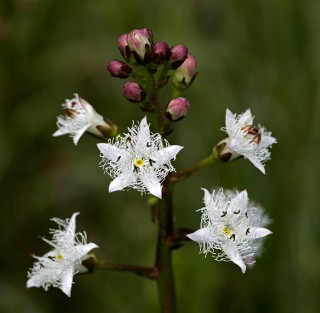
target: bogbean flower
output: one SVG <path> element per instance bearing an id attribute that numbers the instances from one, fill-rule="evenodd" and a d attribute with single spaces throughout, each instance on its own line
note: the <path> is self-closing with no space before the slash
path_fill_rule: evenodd
<path id="1" fill-rule="evenodd" d="M 76 216 L 80 213 L 74 213 L 69 221 L 56 218 L 51 219 L 59 225 L 59 229 L 55 230 L 50 230 L 53 236 L 52 240 L 42 239 L 46 242 L 54 249 L 52 250 L 41 257 L 34 256 L 37 260 L 34 264 L 32 269 L 28 273 L 27 288 L 34 287 L 42 287 L 47 291 L 50 286 L 57 287 L 61 289 L 66 295 L 70 297 L 73 280 L 73 275 L 77 273 L 84 273 L 88 271 L 86 267 L 81 264 L 82 260 L 85 260 L 88 256 L 87 254 L 93 249 L 99 247 L 93 243 L 87 243 L 87 238 L 85 233 L 75 233 L 76 227 Z"/>
<path id="2" fill-rule="evenodd" d="M 170 146 L 168 142 L 162 139 L 160 134 L 156 133 L 150 133 L 149 127 L 145 116 L 139 125 L 134 125 L 128 129 L 129 133 L 119 136 L 113 140 L 109 140 L 107 144 L 101 143 L 97 145 L 102 155 L 101 167 L 114 179 L 109 186 L 109 192 L 120 190 L 130 187 L 144 193 L 148 192 L 158 198 L 162 198 L 162 188 L 161 184 L 169 172 L 175 171 L 170 161 L 175 158 L 177 154 L 183 147 L 176 145 Z"/>
<path id="3" fill-rule="evenodd" d="M 95 136 L 101 139 L 107 138 L 113 135 L 116 130 L 114 126 L 111 121 L 105 120 L 101 115 L 97 113 L 91 105 L 85 100 L 81 98 L 78 94 L 74 94 L 75 97 L 70 100 L 68 98 L 62 106 L 65 111 L 65 116 L 59 116 L 57 119 L 57 125 L 59 129 L 52 136 L 59 136 L 63 135 L 68 134 L 72 137 L 76 146 L 81 136 L 86 132 L 90 133 Z"/>
<path id="4" fill-rule="evenodd" d="M 244 274 L 246 270 L 246 261 L 251 263 L 260 246 L 256 241 L 265 236 L 271 234 L 269 230 L 260 226 L 261 214 L 261 210 L 251 206 L 247 194 L 246 190 L 239 193 L 224 192 L 222 188 L 217 191 L 213 191 L 211 195 L 208 190 L 204 189 L 204 201 L 205 207 L 199 210 L 202 212 L 201 223 L 201 228 L 193 233 L 187 235 L 190 239 L 200 244 L 200 253 L 211 253 L 216 260 L 221 261 L 232 261 L 240 267 Z"/>
<path id="5" fill-rule="evenodd" d="M 222 161 L 230 161 L 239 157 L 242 156 L 246 158 L 263 173 L 265 174 L 265 170 L 264 165 L 265 161 L 269 160 L 271 155 L 270 151 L 268 149 L 272 144 L 276 143 L 276 139 L 271 136 L 271 132 L 267 132 L 265 128 L 259 125 L 256 127 L 253 123 L 254 118 L 251 113 L 250 109 L 239 115 L 233 114 L 228 108 L 226 111 L 226 126 L 221 129 L 228 134 L 228 137 L 219 142 L 214 149 L 215 156 Z"/>

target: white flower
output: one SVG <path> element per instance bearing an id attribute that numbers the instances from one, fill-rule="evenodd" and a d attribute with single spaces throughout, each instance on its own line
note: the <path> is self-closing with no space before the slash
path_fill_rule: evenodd
<path id="1" fill-rule="evenodd" d="M 109 192 L 120 190 L 130 187 L 143 193 L 148 192 L 159 198 L 162 196 L 162 189 L 161 184 L 169 172 L 174 171 L 173 165 L 172 167 L 170 160 L 175 158 L 177 154 L 183 147 L 176 145 L 170 146 L 166 140 L 162 140 L 161 135 L 157 133 L 150 133 L 149 127 L 145 116 L 139 125 L 134 125 L 128 129 L 129 133 L 119 136 L 114 140 L 110 140 L 107 144 L 101 143 L 97 145 L 99 149 L 102 157 L 101 165 L 108 174 L 114 179 L 109 186 Z"/>
<path id="2" fill-rule="evenodd" d="M 37 260 L 34 264 L 32 269 L 28 273 L 27 288 L 34 287 L 43 287 L 46 291 L 51 286 L 60 288 L 66 295 L 70 297 L 73 280 L 73 275 L 79 272 L 87 272 L 86 268 L 80 263 L 87 257 L 87 253 L 98 246 L 93 243 L 87 243 L 87 238 L 85 233 L 75 233 L 76 223 L 76 216 L 80 213 L 74 213 L 70 220 L 63 220 L 56 218 L 51 219 L 60 226 L 58 230 L 51 229 L 50 232 L 53 236 L 51 241 L 44 238 L 42 239 L 52 246 L 54 250 L 52 250 L 41 257 L 35 256 Z"/>
<path id="3" fill-rule="evenodd" d="M 71 100 L 67 99 L 66 102 L 62 106 L 65 111 L 65 116 L 59 116 L 57 119 L 57 125 L 59 129 L 52 136 L 58 136 L 68 134 L 72 137 L 75 145 L 77 144 L 81 136 L 86 132 L 90 133 L 95 136 L 99 138 L 103 139 L 110 136 L 114 131 L 114 125 L 110 121 L 106 121 L 101 115 L 97 113 L 91 105 L 85 100 L 81 98 L 78 94 L 74 94 L 75 97 Z"/>
<path id="4" fill-rule="evenodd" d="M 246 269 L 246 265 L 245 261 L 253 260 L 253 257 L 259 248 L 254 242 L 259 238 L 271 234 L 269 230 L 260 226 L 261 211 L 249 205 L 248 198 L 246 190 L 236 194 L 229 192 L 224 193 L 222 188 L 217 191 L 213 191 L 211 195 L 208 190 L 204 189 L 204 201 L 205 207 L 199 210 L 202 212 L 201 223 L 201 228 L 193 233 L 186 235 L 192 240 L 200 243 L 200 252 L 206 254 L 210 252 L 216 260 L 220 260 L 231 261 L 238 265 L 244 274 Z"/>
<path id="5" fill-rule="evenodd" d="M 276 139 L 272 137 L 270 132 L 266 132 L 265 128 L 261 126 L 255 127 L 253 123 L 254 118 L 251 113 L 250 109 L 246 110 L 243 114 L 238 115 L 234 114 L 228 109 L 226 111 L 226 127 L 221 129 L 228 134 L 229 138 L 226 142 L 227 148 L 248 159 L 263 173 L 265 173 L 264 162 L 270 159 L 270 152 L 268 149 L 272 144 L 276 143 Z M 235 159 L 234 155 L 232 159 Z"/>

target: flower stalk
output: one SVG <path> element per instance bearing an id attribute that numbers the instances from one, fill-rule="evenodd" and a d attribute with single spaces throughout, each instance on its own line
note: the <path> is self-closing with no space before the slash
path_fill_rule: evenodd
<path id="1" fill-rule="evenodd" d="M 216 159 L 215 158 L 213 154 L 211 154 L 211 155 L 195 164 L 183 170 L 171 175 L 170 178 L 170 180 L 174 183 L 181 181 L 185 179 L 195 172 L 201 169 L 214 163 Z"/>
<path id="2" fill-rule="evenodd" d="M 95 270 L 120 271 L 118 272 L 130 272 L 149 279 L 154 279 L 159 275 L 154 267 L 147 267 L 130 265 L 117 263 L 109 262 L 98 260 L 97 261 L 95 265 Z"/>
<path id="3" fill-rule="evenodd" d="M 156 279 L 157 283 L 158 293 L 160 305 L 160 313 L 176 313 L 176 299 L 175 284 L 172 263 L 172 250 L 169 244 L 169 240 L 173 235 L 173 208 L 172 185 L 169 179 L 166 179 L 163 188 L 163 199 L 159 202 L 158 221 L 158 236 L 156 252 L 156 258 L 155 267 L 159 273 Z"/>

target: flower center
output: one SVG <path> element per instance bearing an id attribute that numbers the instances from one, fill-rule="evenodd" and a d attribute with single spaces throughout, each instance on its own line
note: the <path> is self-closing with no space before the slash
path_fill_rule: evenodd
<path id="1" fill-rule="evenodd" d="M 62 255 L 61 254 L 57 254 L 56 259 L 59 260 L 63 260 L 64 259 Z"/>
<path id="2" fill-rule="evenodd" d="M 222 230 L 222 233 L 227 236 L 230 236 L 232 232 L 230 228 L 226 227 L 225 226 Z"/>
<path id="3" fill-rule="evenodd" d="M 251 138 L 251 142 L 258 144 L 261 142 L 261 135 L 259 130 L 256 126 L 252 125 L 246 125 L 240 129 L 246 133 L 248 133 L 245 136 L 246 140 L 249 136 L 247 135 L 251 135 L 250 138 Z"/>
<path id="4" fill-rule="evenodd" d="M 134 165 L 138 167 L 142 167 L 144 165 L 145 161 L 143 159 L 139 158 L 137 159 L 135 159 L 134 164 Z"/>

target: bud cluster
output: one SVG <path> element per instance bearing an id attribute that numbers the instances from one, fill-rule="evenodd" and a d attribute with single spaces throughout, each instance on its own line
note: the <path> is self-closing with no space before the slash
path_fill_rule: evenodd
<path id="1" fill-rule="evenodd" d="M 125 61 L 113 60 L 108 64 L 107 69 L 111 76 L 119 78 L 132 78 L 135 82 L 127 82 L 122 88 L 122 95 L 129 101 L 135 103 L 141 103 L 141 108 L 145 111 L 154 111 L 155 109 L 152 103 L 152 94 L 166 85 L 170 77 L 169 71 L 173 71 L 172 76 L 172 82 L 176 92 L 173 100 L 168 104 L 165 116 L 171 121 L 181 120 L 188 113 L 190 105 L 186 99 L 177 96 L 177 94 L 186 89 L 191 85 L 197 74 L 197 65 L 196 58 L 188 52 L 188 48 L 183 45 L 176 45 L 170 48 L 168 44 L 163 41 L 155 42 L 153 32 L 147 28 L 142 29 L 135 29 L 126 34 L 120 35 L 118 39 L 118 47 L 122 56 Z M 154 81 L 154 85 L 150 87 L 150 81 Z M 162 67 L 160 71 L 158 67 Z"/>

